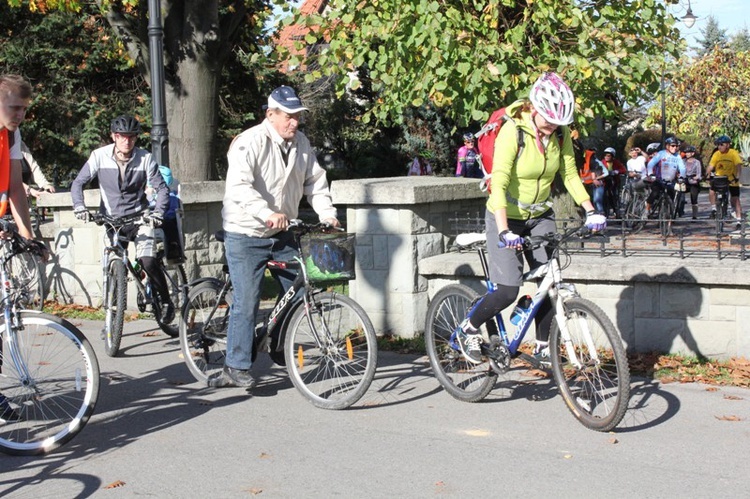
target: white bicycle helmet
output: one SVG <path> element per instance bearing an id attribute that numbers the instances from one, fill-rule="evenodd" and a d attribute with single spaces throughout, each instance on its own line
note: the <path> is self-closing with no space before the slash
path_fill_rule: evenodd
<path id="1" fill-rule="evenodd" d="M 616 151 L 614 148 L 610 147 L 604 149 L 604 154 L 610 153 L 613 157 L 614 156 L 616 155 Z"/>
<path id="2" fill-rule="evenodd" d="M 560 76 L 555 73 L 548 72 L 541 75 L 534 84 L 531 90 L 529 98 L 536 111 L 541 115 L 550 123 L 558 125 L 567 125 L 572 123 L 575 104 L 575 100 L 572 92 L 568 85 L 564 82 Z"/>

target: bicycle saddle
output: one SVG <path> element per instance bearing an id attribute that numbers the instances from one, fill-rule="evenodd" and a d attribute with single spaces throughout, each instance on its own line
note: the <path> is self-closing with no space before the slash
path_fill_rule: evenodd
<path id="1" fill-rule="evenodd" d="M 459 246 L 466 247 L 470 246 L 477 243 L 481 243 L 486 241 L 486 234 L 482 233 L 462 233 L 457 236 L 455 240 L 455 244 Z"/>

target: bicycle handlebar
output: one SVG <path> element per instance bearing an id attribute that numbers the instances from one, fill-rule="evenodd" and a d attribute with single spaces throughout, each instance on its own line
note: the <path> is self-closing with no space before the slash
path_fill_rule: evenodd
<path id="1" fill-rule="evenodd" d="M 325 222 L 320 222 L 313 224 L 306 223 L 299 219 L 291 219 L 286 230 L 300 233 L 301 235 L 316 231 L 325 232 L 344 232 L 347 230 L 342 227 L 337 227 Z"/>
<path id="2" fill-rule="evenodd" d="M 114 228 L 119 228 L 129 224 L 136 225 L 143 225 L 149 223 L 144 218 L 144 214 L 141 212 L 127 215 L 120 217 L 113 217 L 109 215 L 98 213 L 90 213 L 90 220 L 99 225 L 108 225 Z"/>

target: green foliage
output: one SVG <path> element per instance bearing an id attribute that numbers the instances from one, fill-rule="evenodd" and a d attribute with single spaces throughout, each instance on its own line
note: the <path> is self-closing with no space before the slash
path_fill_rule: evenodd
<path id="1" fill-rule="evenodd" d="M 681 135 L 691 135 L 697 137 L 710 138 L 720 134 L 725 134 L 735 138 L 750 128 L 750 52 L 737 52 L 716 47 L 713 51 L 689 64 L 683 65 L 674 75 L 671 85 L 667 110 L 668 130 Z M 652 114 L 658 112 L 652 109 Z"/>
<path id="2" fill-rule="evenodd" d="M 150 104 L 148 90 L 121 44 L 113 37 L 95 7 L 85 4 L 80 12 L 52 12 L 48 14 L 13 8 L 0 2 L 0 64 L 5 72 L 14 72 L 24 75 L 34 85 L 34 97 L 23 128 L 24 139 L 30 147 L 48 179 L 58 185 L 65 184 L 82 166 L 91 150 L 109 140 L 109 123 L 116 114 L 127 112 L 150 121 Z"/>
<path id="3" fill-rule="evenodd" d="M 359 80 L 351 80 L 351 71 L 367 69 L 376 99 L 362 120 L 374 119 L 387 123 L 402 123 L 409 109 L 429 105 L 445 111 L 446 117 L 461 126 L 474 125 L 486 119 L 491 111 L 523 95 L 540 72 L 550 70 L 561 72 L 577 94 L 579 121 L 598 116 L 617 116 L 621 103 L 638 101 L 645 90 L 655 92 L 658 87 L 658 70 L 652 62 L 656 56 L 660 61 L 665 53 L 676 55 L 680 46 L 679 34 L 674 27 L 674 17 L 666 14 L 664 3 L 656 0 L 593 2 L 572 2 L 489 0 L 437 2 L 433 0 L 375 1 L 335 0 L 324 16 L 298 20 L 314 27 L 307 41 L 326 41 L 328 46 L 312 55 L 313 71 L 307 76 L 310 82 L 328 74 L 336 77 L 338 94 L 358 88 Z"/>
<path id="4" fill-rule="evenodd" d="M 731 37 L 729 45 L 731 49 L 736 52 L 750 51 L 750 32 L 746 26 L 739 31 Z"/>
<path id="5" fill-rule="evenodd" d="M 728 44 L 728 40 L 725 29 L 720 29 L 718 22 L 714 16 L 708 16 L 707 18 L 705 27 L 700 29 L 703 39 L 697 39 L 698 45 L 697 53 L 699 58 L 704 56 L 711 52 L 716 48 L 726 48 Z"/>

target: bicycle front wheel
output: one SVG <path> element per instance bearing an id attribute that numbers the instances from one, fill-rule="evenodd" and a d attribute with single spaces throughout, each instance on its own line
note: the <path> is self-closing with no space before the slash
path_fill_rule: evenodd
<path id="1" fill-rule="evenodd" d="M 175 312 L 169 321 L 165 321 L 164 312 L 160 307 L 155 315 L 157 323 L 164 333 L 173 338 L 179 337 L 179 312 L 182 308 L 183 300 L 183 287 L 187 282 L 186 272 L 183 265 L 179 264 L 173 269 L 162 268 L 169 291 L 171 300 L 174 307 Z M 158 299 L 155 295 L 152 299 L 156 300 Z"/>
<path id="2" fill-rule="evenodd" d="M 450 395 L 459 400 L 469 402 L 476 402 L 485 398 L 494 387 L 497 376 L 486 359 L 480 364 L 476 365 L 466 360 L 461 352 L 453 334 L 467 315 L 473 303 L 479 298 L 479 294 L 468 286 L 454 284 L 442 288 L 433 298 L 428 309 L 425 330 L 425 346 L 432 370 L 440 384 Z M 484 325 L 481 331 L 486 334 Z"/>
<path id="3" fill-rule="evenodd" d="M 7 331 L 3 332 L 0 353 L 0 401 L 0 413 L 3 405 L 16 413 L 18 420 L 7 419 L 0 424 L 0 451 L 15 455 L 37 455 L 49 452 L 64 444 L 81 431 L 94 411 L 99 391 L 99 366 L 91 344 L 75 326 L 64 320 L 51 315 L 28 311 L 21 311 L 18 318 L 24 330 L 17 330 L 11 339 Z M 12 350 L 18 353 L 17 360 L 11 356 Z"/>
<path id="4" fill-rule="evenodd" d="M 226 297 L 220 298 L 220 292 L 224 283 L 212 280 L 200 283 L 190 290 L 187 300 L 183 308 L 179 331 L 181 350 L 185 361 L 191 373 L 197 381 L 205 383 L 212 373 L 219 371 L 223 368 L 226 355 L 226 342 L 231 300 L 231 293 L 227 293 Z"/>
<path id="5" fill-rule="evenodd" d="M 13 254 L 9 260 L 7 266 L 8 272 L 11 278 L 11 288 L 21 291 L 25 291 L 28 297 L 25 307 L 32 310 L 42 310 L 44 298 L 44 269 L 39 256 L 30 251 L 26 251 Z"/>
<path id="6" fill-rule="evenodd" d="M 674 205 L 672 199 L 665 193 L 662 198 L 659 206 L 659 210 L 658 214 L 659 218 L 660 230 L 662 237 L 668 237 L 671 232 L 671 227 L 674 211 Z"/>
<path id="7" fill-rule="evenodd" d="M 610 431 L 621 421 L 627 409 L 630 391 L 630 377 L 626 354 L 621 340 L 612 322 L 598 306 L 586 299 L 575 297 L 563 301 L 564 316 L 560 325 L 560 316 L 553 321 L 550 336 L 550 349 L 553 374 L 561 395 L 572 414 L 587 428 L 599 431 Z"/>
<path id="8" fill-rule="evenodd" d="M 294 385 L 314 406 L 325 409 L 344 409 L 356 403 L 368 389 L 374 377 L 377 363 L 377 341 L 373 325 L 363 308 L 349 297 L 334 292 L 317 292 L 312 295 L 310 307 L 300 306 L 296 308 L 287 329 L 284 349 L 288 372 Z"/>
<path id="9" fill-rule="evenodd" d="M 122 337 L 125 311 L 126 306 L 127 280 L 127 270 L 123 261 L 119 259 L 112 259 L 109 263 L 107 281 L 107 286 L 105 300 L 105 322 L 104 329 L 105 351 L 109 357 L 114 357 L 118 355 Z"/>

